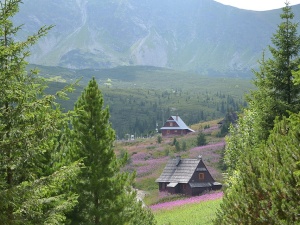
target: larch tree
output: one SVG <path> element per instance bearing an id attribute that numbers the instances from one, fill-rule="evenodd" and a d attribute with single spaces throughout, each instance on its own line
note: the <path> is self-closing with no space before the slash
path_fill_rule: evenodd
<path id="1" fill-rule="evenodd" d="M 113 149 L 113 144 L 115 140 L 115 133 L 109 121 L 109 108 L 104 106 L 103 96 L 94 77 L 88 84 L 79 98 L 75 105 L 75 116 L 73 119 L 74 148 L 72 154 L 74 161 L 83 158 L 84 168 L 81 172 L 80 177 L 76 185 L 76 190 L 79 196 L 79 204 L 70 216 L 73 224 L 115 224 L 133 224 L 134 221 L 138 221 L 139 217 L 146 219 L 139 224 L 154 224 L 153 216 L 149 210 L 142 208 L 142 203 L 137 201 L 136 194 L 132 187 L 135 175 L 120 171 L 127 161 L 127 155 L 120 159 L 117 158 Z"/>
<path id="2" fill-rule="evenodd" d="M 66 126 L 67 117 L 60 110 L 59 105 L 55 103 L 55 95 L 44 95 L 45 83 L 37 75 L 37 71 L 26 72 L 26 57 L 30 55 L 29 48 L 48 32 L 51 27 L 43 27 L 35 34 L 22 41 L 16 41 L 16 36 L 21 27 L 15 27 L 10 20 L 18 11 L 21 0 L 5 0 L 0 2 L 0 128 L 0 223 L 9 225 L 18 224 L 61 224 L 65 222 L 66 218 L 65 214 L 71 210 L 76 204 L 76 195 L 65 188 L 70 181 L 75 178 L 80 169 L 77 163 L 68 165 L 54 162 L 54 155 L 56 159 L 60 153 L 58 148 L 59 144 L 58 138 L 62 136 L 62 132 Z"/>

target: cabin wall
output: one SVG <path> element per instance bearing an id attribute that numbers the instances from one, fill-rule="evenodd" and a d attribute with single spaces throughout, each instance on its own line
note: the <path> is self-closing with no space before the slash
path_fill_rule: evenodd
<path id="1" fill-rule="evenodd" d="M 189 130 L 174 129 L 170 130 L 162 130 L 162 136 L 172 136 L 181 135 L 185 135 L 190 132 L 187 131 Z"/>
<path id="2" fill-rule="evenodd" d="M 168 193 L 172 194 L 176 194 L 181 193 L 180 190 L 180 184 L 179 184 L 174 187 L 167 187 L 167 189 Z"/>
<path id="3" fill-rule="evenodd" d="M 192 189 L 189 184 L 181 184 L 181 193 L 187 195 L 192 195 Z"/>
<path id="4" fill-rule="evenodd" d="M 203 183 L 201 182 L 205 183 L 207 182 L 211 183 L 215 182 L 215 181 L 208 171 L 195 171 L 192 176 L 190 181 L 193 182 L 200 182 Z M 203 179 L 200 179 L 201 176 L 203 176 L 204 174 L 204 177 Z M 203 174 L 203 175 L 199 175 L 202 174 Z"/>
<path id="5" fill-rule="evenodd" d="M 159 185 L 159 191 L 167 191 L 167 186 L 168 182 L 161 182 L 157 184 Z"/>
<path id="6" fill-rule="evenodd" d="M 212 187 L 199 187 L 197 188 L 193 188 L 191 192 L 192 197 L 193 196 L 196 196 L 201 194 L 205 191 L 211 191 L 212 189 Z"/>
<path id="7" fill-rule="evenodd" d="M 211 183 L 215 182 L 214 178 L 213 178 L 204 164 L 202 160 L 201 160 L 198 165 L 197 168 L 204 168 L 207 170 L 205 171 L 194 171 L 194 172 L 190 180 L 190 182 L 201 182 L 205 183 L 207 182 Z M 203 174 L 204 178 L 202 179 L 199 178 L 203 177 L 199 174 Z"/>
<path id="8" fill-rule="evenodd" d="M 164 126 L 167 127 L 178 127 L 180 126 L 176 123 L 178 122 L 173 121 L 169 121 L 167 122 L 166 122 Z"/>

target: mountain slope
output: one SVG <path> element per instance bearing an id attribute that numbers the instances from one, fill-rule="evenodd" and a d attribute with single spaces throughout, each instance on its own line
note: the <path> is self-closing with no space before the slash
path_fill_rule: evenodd
<path id="1" fill-rule="evenodd" d="M 277 25 L 280 21 L 281 10 L 275 10 L 264 12 L 247 11 L 223 5 L 212 0 L 191 0 L 187 1 L 177 0 L 145 0 L 141 1 L 133 0 L 66 0 L 62 1 L 56 0 L 25 0 L 15 20 L 18 24 L 25 24 L 21 35 L 30 34 L 37 31 L 39 26 L 52 24 L 56 25 L 42 41 L 33 50 L 34 54 L 30 58 L 30 63 L 75 68 L 108 68 L 123 65 L 147 65 L 202 72 L 215 71 L 248 71 L 257 64 L 257 59 L 261 58 L 261 53 L 270 43 L 270 37 L 276 30 Z M 300 11 L 300 5 L 293 7 L 295 12 Z M 296 15 L 295 21 L 299 21 L 300 15 Z"/>

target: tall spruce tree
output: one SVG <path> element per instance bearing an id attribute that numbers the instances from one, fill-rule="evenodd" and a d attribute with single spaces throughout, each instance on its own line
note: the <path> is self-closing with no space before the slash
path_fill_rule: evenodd
<path id="1" fill-rule="evenodd" d="M 52 157 L 59 154 L 57 147 L 66 119 L 55 102 L 55 95 L 45 95 L 43 91 L 45 87 L 44 83 L 37 76 L 37 71 L 26 72 L 25 68 L 27 64 L 25 60 L 30 53 L 27 49 L 37 42 L 40 37 L 44 36 L 51 27 L 43 27 L 34 35 L 23 41 L 17 42 L 16 36 L 21 27 L 15 27 L 10 19 L 17 13 L 21 0 L 5 0 L 0 2 L 0 81 L 1 85 L 0 92 L 0 218 L 1 224 L 59 224 L 65 221 L 65 215 L 76 203 L 76 196 L 65 189 L 70 180 L 74 178 L 79 170 L 77 163 L 67 166 L 63 163 L 55 164 Z"/>
<path id="2" fill-rule="evenodd" d="M 273 57 L 266 61 L 264 52 L 260 63 L 260 71 L 255 73 L 256 78 L 253 82 L 257 88 L 248 97 L 249 107 L 242 120 L 248 120 L 247 128 L 243 122 L 235 128 L 231 128 L 231 132 L 237 134 L 228 136 L 228 142 L 239 143 L 240 141 L 241 148 L 237 149 L 234 145 L 229 144 L 226 151 L 225 157 L 229 167 L 235 169 L 237 152 L 244 151 L 242 147 L 244 144 L 240 136 L 244 134 L 243 139 L 251 141 L 252 149 L 263 140 L 267 140 L 268 136 L 274 125 L 274 121 L 276 117 L 282 118 L 284 116 L 288 116 L 290 112 L 296 112 L 300 111 L 300 84 L 293 82 L 295 78 L 293 71 L 299 71 L 300 57 L 299 58 L 300 47 L 300 37 L 297 33 L 297 23 L 291 23 L 294 16 L 288 3 L 286 4 L 281 15 L 283 22 L 278 26 L 278 30 L 273 36 L 272 41 L 275 47 L 269 47 Z M 229 158 L 236 155 L 236 158 Z"/>
<path id="3" fill-rule="evenodd" d="M 297 78 L 299 61 L 300 39 L 297 35 L 297 24 L 292 23 L 293 14 L 287 2 L 281 15 L 283 21 L 279 26 L 277 33 L 273 36 L 272 41 L 275 47 L 270 47 L 273 59 L 265 60 L 264 55 L 260 63 L 260 72 L 255 73 L 256 77 L 255 84 L 258 88 L 251 93 L 249 100 L 249 108 L 244 111 L 236 126 L 230 128 L 230 134 L 226 140 L 227 144 L 225 155 L 225 160 L 229 168 L 228 172 L 227 187 L 215 224 L 296 224 L 299 219 L 299 209 L 297 205 L 299 201 L 299 193 L 297 173 L 299 157 L 299 151 L 296 146 L 299 146 L 298 128 L 299 118 L 298 114 L 300 110 L 299 103 L 300 86 Z"/>
<path id="4" fill-rule="evenodd" d="M 270 131 L 272 130 L 276 116 L 288 116 L 288 112 L 298 112 L 300 108 L 300 102 L 299 98 L 300 90 L 300 85 L 296 85 L 293 83 L 294 77 L 291 71 L 296 71 L 300 62 L 299 51 L 300 53 L 300 37 L 297 32 L 298 23 L 293 23 L 294 14 L 288 2 L 286 2 L 286 6 L 281 10 L 283 11 L 281 15 L 282 23 L 278 25 L 278 29 L 271 39 L 274 46 L 269 46 L 272 58 L 265 60 L 264 55 L 260 63 L 260 71 L 254 73 L 256 76 L 254 83 L 257 87 L 257 90 L 252 92 L 249 99 L 249 105 L 260 114 L 257 121 L 260 131 L 260 137 L 266 140 Z"/>
<path id="5" fill-rule="evenodd" d="M 79 182 L 77 183 L 76 188 L 79 195 L 79 205 L 70 216 L 73 224 L 131 224 L 139 219 L 137 217 L 146 218 L 145 221 L 140 221 L 140 224 L 154 224 L 153 215 L 137 201 L 136 194 L 132 187 L 134 175 L 120 171 L 127 161 L 127 154 L 123 159 L 118 159 L 115 154 L 113 148 L 113 143 L 115 139 L 115 133 L 109 121 L 109 111 L 108 107 L 104 108 L 103 97 L 94 77 L 85 89 L 75 105 L 75 111 L 76 115 L 73 120 L 74 142 L 75 145 L 73 153 L 74 160 L 82 158 L 85 166 L 81 173 Z"/>

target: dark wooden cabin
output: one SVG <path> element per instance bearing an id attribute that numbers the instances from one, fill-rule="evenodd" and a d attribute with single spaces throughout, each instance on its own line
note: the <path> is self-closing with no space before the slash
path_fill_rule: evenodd
<path id="1" fill-rule="evenodd" d="M 179 116 L 171 116 L 165 123 L 163 127 L 161 128 L 160 129 L 162 133 L 162 136 L 169 136 L 184 135 L 191 132 L 194 132 L 194 130 L 190 129 L 183 121 Z"/>
<path id="2" fill-rule="evenodd" d="M 181 159 L 178 155 L 175 159 L 170 159 L 159 178 L 155 180 L 159 185 L 159 191 L 166 191 L 172 194 L 184 194 L 192 196 L 198 195 L 205 191 L 216 190 L 221 189 L 222 184 L 215 181 L 209 172 L 204 163 L 201 157 L 199 157 L 196 159 Z"/>

